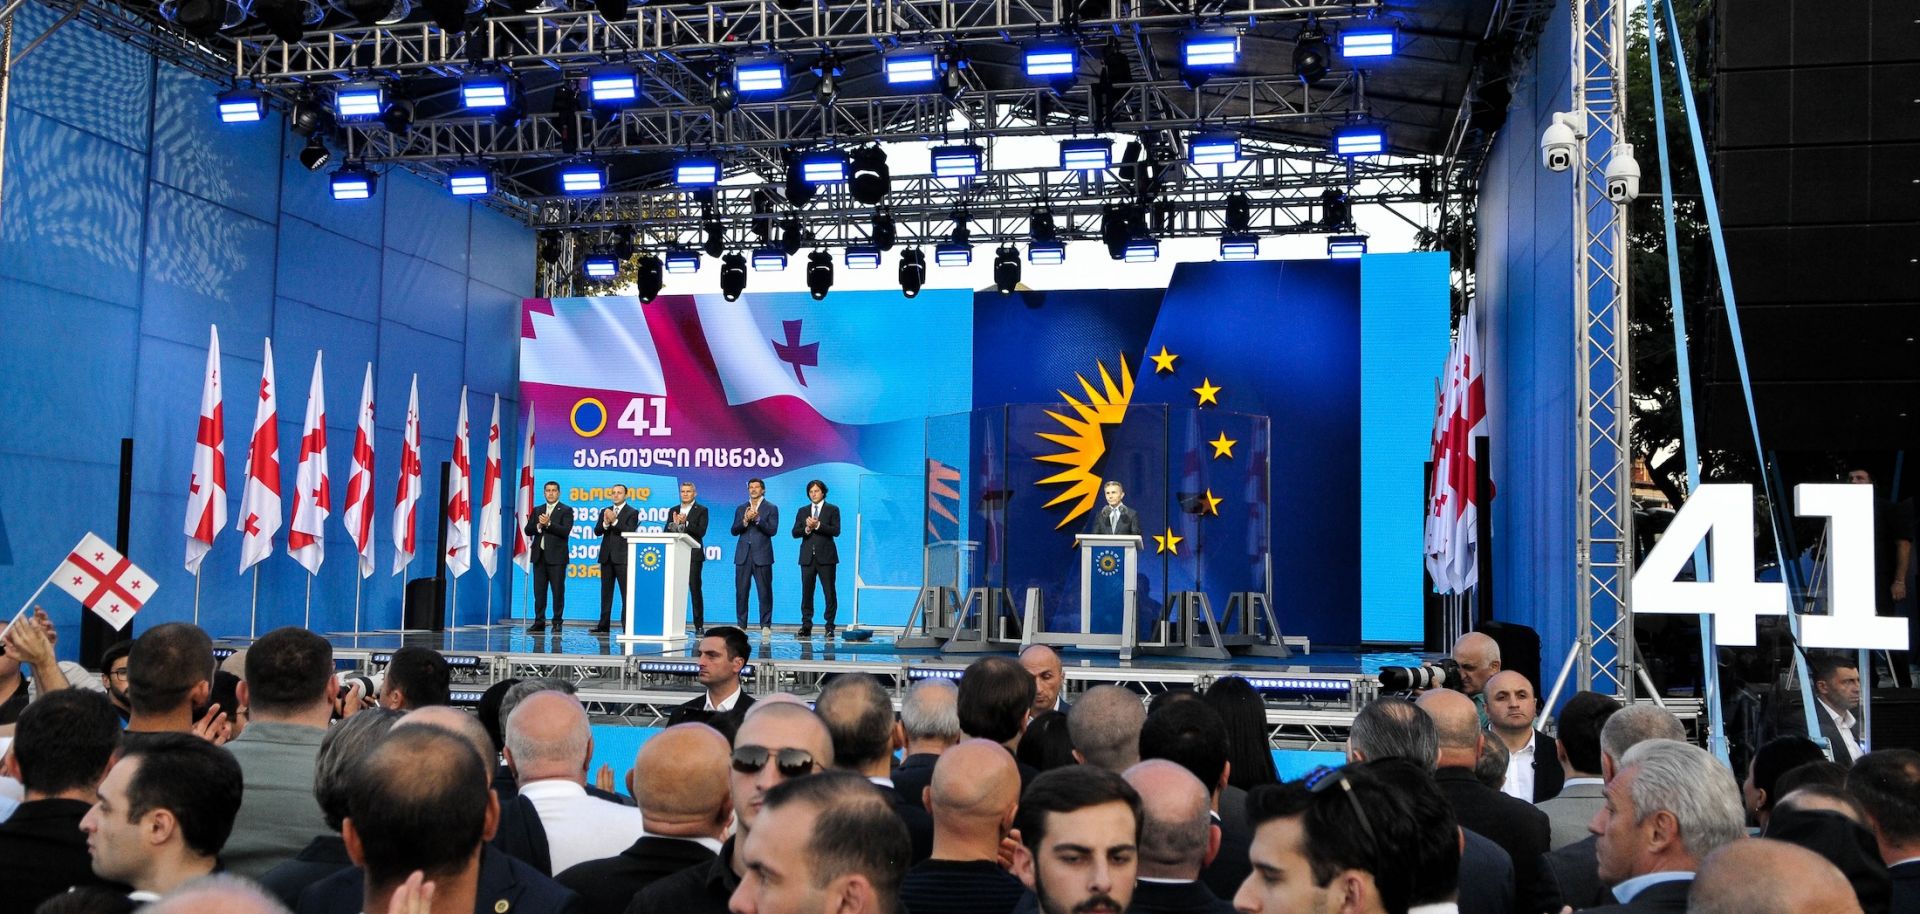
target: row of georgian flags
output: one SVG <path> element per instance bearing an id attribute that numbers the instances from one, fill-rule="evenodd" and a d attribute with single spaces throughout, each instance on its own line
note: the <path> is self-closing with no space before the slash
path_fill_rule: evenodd
<path id="1" fill-rule="evenodd" d="M 1426 564 L 1437 594 L 1459 593 L 1478 585 L 1477 513 L 1484 496 L 1479 490 L 1474 439 L 1488 435 L 1482 348 L 1474 305 L 1470 303 L 1446 362 L 1437 393 L 1436 417 L 1432 443 L 1433 467 L 1424 535 Z"/>
<path id="2" fill-rule="evenodd" d="M 246 463 L 243 496 L 234 528 L 242 537 L 240 572 L 245 573 L 274 552 L 274 538 L 282 526 L 283 502 L 274 362 L 270 339 L 265 341 L 264 362 Z M 217 326 L 211 328 L 185 519 L 185 568 L 195 574 L 227 521 L 224 426 Z M 324 560 L 326 524 L 332 512 L 321 353 L 316 353 L 299 450 L 292 514 L 287 536 L 288 555 L 316 576 Z M 344 523 L 358 559 L 359 577 L 370 577 L 375 569 L 374 416 L 372 364 L 365 373 L 344 504 Z M 417 373 L 411 386 L 392 516 L 393 574 L 400 574 L 417 554 L 417 508 L 423 492 Z M 472 484 L 466 392 L 463 386 L 449 482 L 446 570 L 456 579 L 468 571 L 474 554 Z M 489 579 L 495 574 L 501 541 L 501 458 L 499 397 L 495 394 L 481 485 L 478 558 Z M 523 531 L 533 504 L 534 426 L 530 415 L 523 445 L 512 558 L 524 570 L 530 567 L 530 544 Z"/>

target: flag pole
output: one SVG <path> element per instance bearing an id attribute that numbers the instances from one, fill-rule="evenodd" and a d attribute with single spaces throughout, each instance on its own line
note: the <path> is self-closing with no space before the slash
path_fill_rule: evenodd
<path id="1" fill-rule="evenodd" d="M 259 569 L 257 562 L 253 569 L 252 592 L 252 605 L 250 611 L 249 639 L 257 638 L 257 614 Z"/>
<path id="2" fill-rule="evenodd" d="M 197 566 L 194 570 L 194 577 L 195 583 L 193 609 L 193 623 L 195 627 L 199 627 L 200 615 L 200 570 Z"/>
<path id="3" fill-rule="evenodd" d="M 306 607 L 304 621 L 304 627 L 311 631 L 311 593 L 314 574 L 310 573 L 306 585 L 305 601 Z"/>
<path id="4" fill-rule="evenodd" d="M 457 618 L 457 585 L 458 579 L 456 576 L 452 581 L 447 593 L 448 609 L 447 631 L 452 631 L 458 629 Z"/>
<path id="5" fill-rule="evenodd" d="M 356 642 L 361 633 L 361 590 L 363 579 L 356 564 L 354 571 L 355 581 L 354 624 L 354 633 L 356 637 Z"/>
<path id="6" fill-rule="evenodd" d="M 2 636 L 16 624 L 32 606 L 52 580 L 51 573 L 39 586 L 16 613 L 14 617 L 10 620 L 5 629 L 0 629 L 0 636 Z"/>
<path id="7" fill-rule="evenodd" d="M 486 589 L 487 595 L 484 623 L 487 627 L 492 627 L 491 608 L 493 589 L 493 581 L 490 575 L 488 585 Z"/>

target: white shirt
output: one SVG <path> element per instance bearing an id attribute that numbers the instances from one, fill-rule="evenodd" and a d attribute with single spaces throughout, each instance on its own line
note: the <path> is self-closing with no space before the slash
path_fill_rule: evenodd
<path id="1" fill-rule="evenodd" d="M 1501 789 L 1503 793 L 1530 804 L 1534 802 L 1534 786 L 1535 774 L 1534 767 L 1537 732 L 1529 731 L 1529 740 L 1523 748 L 1510 752 L 1505 780 Z"/>
<path id="2" fill-rule="evenodd" d="M 1846 761 L 1849 765 L 1863 754 L 1862 748 L 1854 735 L 1853 729 L 1856 724 L 1855 716 L 1849 711 L 1836 710 L 1823 700 L 1819 700 L 1820 705 L 1832 721 L 1836 724 L 1848 755 Z"/>
<path id="3" fill-rule="evenodd" d="M 644 836 L 672 840 L 681 840 L 694 842 L 718 855 L 723 848 L 723 841 L 710 837 L 693 837 L 666 835 L 662 835 L 648 831 Z"/>
<path id="4" fill-rule="evenodd" d="M 732 710 L 737 705 L 740 696 L 744 690 L 737 687 L 727 698 L 716 704 L 712 701 L 711 692 L 707 692 L 704 710 L 711 712 L 722 713 Z"/>
<path id="5" fill-rule="evenodd" d="M 1443 902 L 1411 906 L 1407 914 L 1459 914 L 1459 908 L 1457 902 Z"/>
<path id="6" fill-rule="evenodd" d="M 641 810 L 588 795 L 582 784 L 567 779 L 546 779 L 522 786 L 519 793 L 530 800 L 538 813 L 548 841 L 553 872 L 558 873 L 578 863 L 615 856 L 641 837 L 644 832 Z"/>
<path id="7" fill-rule="evenodd" d="M 1661 871 L 1630 878 L 1613 887 L 1611 891 L 1621 905 L 1630 904 L 1633 898 L 1646 889 L 1661 883 L 1682 880 L 1692 880 L 1696 873 L 1689 871 Z"/>

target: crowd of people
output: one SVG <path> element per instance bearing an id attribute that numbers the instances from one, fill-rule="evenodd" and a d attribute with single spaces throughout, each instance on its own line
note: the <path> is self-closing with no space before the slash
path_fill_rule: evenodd
<path id="1" fill-rule="evenodd" d="M 473 711 L 449 706 L 448 662 L 424 647 L 398 650 L 378 682 L 340 677 L 328 641 L 299 627 L 268 632 L 222 670 L 207 634 L 181 622 L 157 625 L 105 659 L 101 676 L 52 661 L 52 627 L 36 616 L 8 631 L 0 664 L 0 725 L 12 729 L 0 773 L 19 795 L 0 815 L 0 912 L 171 912 L 687 914 L 1320 914 L 1556 914 L 1560 912 L 1920 912 L 1920 753 L 1839 739 L 1832 756 L 1805 736 L 1762 745 L 1740 776 L 1691 742 L 1666 709 L 1580 692 L 1562 706 L 1554 737 L 1540 731 L 1532 682 L 1501 666 L 1497 643 L 1471 635 L 1456 646 L 1464 688 L 1373 700 L 1354 718 L 1342 763 L 1284 783 L 1276 776 L 1260 694 L 1241 678 L 1148 696 L 1113 684 L 1069 694 L 1058 654 L 1045 647 L 975 660 L 957 679 L 922 678 L 899 695 L 867 673 L 836 674 L 812 697 L 746 694 L 739 679 L 752 645 L 738 627 L 710 628 L 696 643 L 702 690 L 642 744 L 623 780 L 608 766 L 592 772 L 593 728 L 569 681 L 539 678 L 494 683 Z M 1823 664 L 1820 697 L 1844 705 L 1845 665 Z M 1823 705 L 1843 732 L 1851 709 Z"/>

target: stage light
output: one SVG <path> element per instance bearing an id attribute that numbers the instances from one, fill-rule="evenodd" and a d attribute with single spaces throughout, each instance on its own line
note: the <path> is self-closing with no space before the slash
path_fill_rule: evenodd
<path id="1" fill-rule="evenodd" d="M 1296 76 L 1306 83 L 1312 83 L 1326 76 L 1329 71 L 1330 48 L 1319 28 L 1310 26 L 1302 31 L 1292 54 L 1292 62 Z"/>
<path id="2" fill-rule="evenodd" d="M 717 159 L 704 156 L 690 156 L 677 161 L 675 168 L 675 180 L 677 185 L 684 187 L 707 187 L 717 184 L 721 173 L 721 167 Z"/>
<path id="3" fill-rule="evenodd" d="M 415 107 L 413 102 L 407 98 L 394 97 L 389 100 L 380 115 L 381 122 L 388 131 L 397 134 L 404 134 L 409 130 L 414 119 Z"/>
<path id="4" fill-rule="evenodd" d="M 790 214 L 781 222 L 781 233 L 780 248 L 789 256 L 797 254 L 806 241 L 807 234 L 797 214 Z"/>
<path id="5" fill-rule="evenodd" d="M 1350 157 L 1381 154 L 1384 150 L 1385 144 L 1384 130 L 1378 126 L 1361 124 L 1350 126 L 1336 131 L 1334 138 L 1334 149 L 1338 154 Z"/>
<path id="6" fill-rule="evenodd" d="M 849 191 L 856 201 L 868 205 L 878 205 L 891 190 L 890 171 L 885 151 L 877 145 L 860 147 L 852 152 Z"/>
<path id="7" fill-rule="evenodd" d="M 624 261 L 632 258 L 636 251 L 634 240 L 634 230 L 632 226 L 621 225 L 615 227 L 612 231 L 612 239 L 611 248 L 616 258 Z"/>
<path id="8" fill-rule="evenodd" d="M 1050 210 L 1038 208 L 1031 211 L 1029 217 L 1029 238 L 1035 241 L 1053 240 L 1058 233 Z"/>
<path id="9" fill-rule="evenodd" d="M 550 229 L 541 231 L 538 237 L 538 256 L 541 261 L 549 265 L 553 265 L 557 263 L 562 255 L 564 248 L 563 235 L 557 230 Z"/>
<path id="10" fill-rule="evenodd" d="M 1240 39 L 1237 33 L 1199 32 L 1187 35 L 1183 42 L 1183 63 L 1185 67 L 1202 69 L 1228 67 L 1236 64 L 1240 47 Z"/>
<path id="11" fill-rule="evenodd" d="M 930 156 L 935 177 L 968 179 L 979 175 L 982 165 L 982 153 L 980 147 L 973 145 L 935 147 Z"/>
<path id="12" fill-rule="evenodd" d="M 1006 295 L 1016 290 L 1021 278 L 1021 264 L 1018 251 L 1013 245 L 1004 245 L 996 251 L 993 269 L 994 280 L 996 287 L 1001 294 Z"/>
<path id="13" fill-rule="evenodd" d="M 583 161 L 568 164 L 562 167 L 560 174 L 561 188 L 565 193 L 574 194 L 599 193 L 605 188 L 608 177 L 608 171 L 605 165 Z"/>
<path id="14" fill-rule="evenodd" d="M 1340 35 L 1340 53 L 1345 58 L 1367 58 L 1390 57 L 1396 52 L 1397 34 L 1394 29 L 1359 29 L 1357 30 L 1343 30 Z"/>
<path id="15" fill-rule="evenodd" d="M 788 256 L 786 252 L 777 247 L 763 247 L 754 251 L 752 258 L 752 266 L 755 271 L 764 272 L 777 272 L 785 269 L 788 262 Z"/>
<path id="16" fill-rule="evenodd" d="M 1077 73 L 1079 56 L 1077 48 L 1069 46 L 1043 45 L 1028 48 L 1025 52 L 1025 72 L 1029 78 L 1072 78 Z"/>
<path id="17" fill-rule="evenodd" d="M 776 60 L 757 60 L 737 63 L 734 72 L 734 85 L 739 93 L 780 92 L 786 90 L 786 70 L 783 62 Z"/>
<path id="18" fill-rule="evenodd" d="M 1058 265 L 1064 263 L 1066 255 L 1066 247 L 1064 242 L 1057 239 L 1036 240 L 1031 243 L 1028 250 L 1028 262 L 1037 265 Z"/>
<path id="19" fill-rule="evenodd" d="M 972 257 L 972 250 L 970 244 L 963 242 L 950 241 L 937 244 L 935 251 L 935 264 L 942 267 L 962 267 L 970 265 Z"/>
<path id="20" fill-rule="evenodd" d="M 736 301 L 744 290 L 747 279 L 747 262 L 745 257 L 736 252 L 726 254 L 721 258 L 720 283 L 723 296 L 729 302 Z"/>
<path id="21" fill-rule="evenodd" d="M 334 111 L 337 118 L 344 120 L 365 120 L 379 117 L 385 108 L 385 89 L 378 83 L 348 83 L 336 88 L 334 94 Z"/>
<path id="22" fill-rule="evenodd" d="M 876 212 L 871 227 L 871 235 L 874 245 L 878 250 L 885 251 L 890 250 L 896 242 L 897 234 L 894 219 L 890 214 L 883 212 Z"/>
<path id="23" fill-rule="evenodd" d="M 887 55 L 884 66 L 888 83 L 895 85 L 908 85 L 932 82 L 940 70 L 936 54 L 930 51 L 903 51 Z"/>
<path id="24" fill-rule="evenodd" d="M 619 261 L 611 251 L 604 249 L 597 249 L 582 259 L 581 266 L 583 275 L 591 279 L 604 280 L 615 278 L 619 271 Z"/>
<path id="25" fill-rule="evenodd" d="M 824 299 L 833 284 L 834 276 L 834 263 L 830 253 L 823 251 L 815 251 L 810 254 L 807 269 L 807 284 L 812 297 L 816 300 Z"/>
<path id="26" fill-rule="evenodd" d="M 698 252 L 682 248 L 675 248 L 668 251 L 665 260 L 665 272 L 672 274 L 688 274 L 697 273 L 700 267 L 700 256 Z"/>
<path id="27" fill-rule="evenodd" d="M 262 93 L 249 89 L 235 89 L 218 96 L 217 103 L 218 112 L 223 123 L 246 123 L 257 122 L 263 119 L 267 107 L 266 98 Z"/>
<path id="28" fill-rule="evenodd" d="M 848 269 L 861 270 L 869 270 L 876 269 L 880 266 L 881 258 L 880 250 L 876 246 L 868 244 L 848 246 L 843 258 Z"/>
<path id="29" fill-rule="evenodd" d="M 639 75 L 635 69 L 624 67 L 603 67 L 590 72 L 588 79 L 589 90 L 592 103 L 597 106 L 620 106 L 633 104 L 640 99 Z"/>
<path id="30" fill-rule="evenodd" d="M 324 167 L 329 161 L 331 157 L 330 151 L 320 136 L 316 134 L 310 138 L 299 154 L 299 159 L 302 165 L 310 171 L 316 171 Z"/>
<path id="31" fill-rule="evenodd" d="M 845 182 L 848 177 L 848 157 L 843 151 L 832 149 L 810 151 L 800 157 L 800 166 L 802 181 L 814 185 Z"/>
<path id="32" fill-rule="evenodd" d="M 638 261 L 636 273 L 639 297 L 642 302 L 650 302 L 657 298 L 663 288 L 664 280 L 662 264 L 658 256 L 648 253 L 641 256 Z"/>
<path id="33" fill-rule="evenodd" d="M 844 68 L 839 58 L 831 51 L 817 59 L 810 69 L 817 80 L 814 90 L 816 103 L 822 106 L 830 106 L 837 100 L 838 88 L 837 81 L 844 73 Z"/>
<path id="34" fill-rule="evenodd" d="M 1366 253 L 1367 247 L 1367 236 L 1355 234 L 1329 236 L 1327 244 L 1327 256 L 1331 259 L 1357 259 Z"/>
<path id="35" fill-rule="evenodd" d="M 593 6 L 603 19 L 610 23 L 617 23 L 626 19 L 630 8 L 629 0 L 594 0 Z"/>
<path id="36" fill-rule="evenodd" d="M 456 196 L 483 196 L 493 192 L 494 180 L 491 170 L 484 166 L 473 165 L 455 167 L 449 171 L 448 187 L 451 193 Z"/>
<path id="37" fill-rule="evenodd" d="M 909 248 L 902 251 L 899 258 L 898 278 L 904 297 L 915 298 L 925 282 L 926 268 L 924 252 L 919 248 Z"/>
<path id="38" fill-rule="evenodd" d="M 1325 189 L 1320 197 L 1322 216 L 1317 225 L 1327 229 L 1337 229 L 1351 225 L 1351 205 L 1349 196 L 1346 191 L 1338 187 Z"/>
<path id="39" fill-rule="evenodd" d="M 1243 261 L 1257 259 L 1259 252 L 1260 237 L 1250 234 L 1227 234 L 1220 238 L 1220 259 L 1226 261 Z"/>
<path id="40" fill-rule="evenodd" d="M 705 236 L 704 251 L 711 257 L 721 257 L 725 248 L 725 229 L 723 224 L 716 219 L 709 219 L 703 226 Z"/>
<path id="41" fill-rule="evenodd" d="M 337 200 L 363 200 L 369 198 L 375 191 L 377 184 L 377 175 L 362 165 L 346 165 L 332 173 L 330 180 L 332 197 Z"/>
<path id="42" fill-rule="evenodd" d="M 1250 201 L 1245 193 L 1235 192 L 1229 194 L 1226 199 L 1226 206 L 1223 220 L 1228 234 L 1242 234 L 1247 233 L 1251 225 Z"/>
<path id="43" fill-rule="evenodd" d="M 1157 261 L 1159 254 L 1159 242 L 1152 238 L 1133 238 L 1126 243 L 1123 260 L 1128 263 L 1143 263 Z"/>
<path id="44" fill-rule="evenodd" d="M 1076 170 L 1080 171 L 1103 170 L 1110 167 L 1112 158 L 1112 140 L 1103 138 L 1067 139 L 1060 143 L 1060 167 L 1064 170 Z"/>
<path id="45" fill-rule="evenodd" d="M 1227 164 L 1239 161 L 1241 156 L 1241 139 L 1237 134 L 1217 132 L 1196 136 L 1190 141 L 1189 148 L 1190 163 L 1194 165 L 1216 165 Z"/>
<path id="46" fill-rule="evenodd" d="M 515 102 L 516 88 L 511 77 L 500 73 L 482 73 L 465 77 L 461 83 L 461 94 L 464 108 L 477 111 L 495 111 L 509 107 Z"/>

